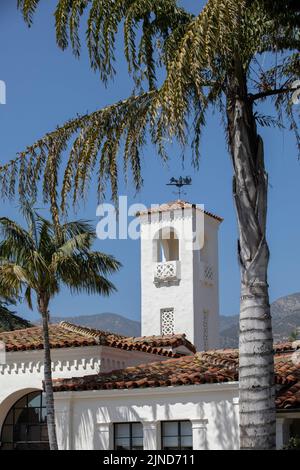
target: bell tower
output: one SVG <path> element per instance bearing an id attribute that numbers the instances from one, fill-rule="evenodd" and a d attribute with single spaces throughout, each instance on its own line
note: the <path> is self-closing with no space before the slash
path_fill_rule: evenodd
<path id="1" fill-rule="evenodd" d="M 196 347 L 198 351 L 202 351 L 219 347 L 219 297 L 218 274 L 218 231 L 222 218 L 205 211 L 203 207 L 180 200 L 169 203 L 154 207 L 138 214 L 140 218 L 141 228 L 141 305 L 142 335 L 146 336 L 185 333 L 187 337 Z"/>

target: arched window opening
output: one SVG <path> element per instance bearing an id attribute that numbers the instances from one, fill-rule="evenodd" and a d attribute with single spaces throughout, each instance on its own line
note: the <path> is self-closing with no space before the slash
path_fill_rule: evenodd
<path id="1" fill-rule="evenodd" d="M 40 390 L 26 395 L 17 401 L 10 410 L 4 422 L 1 435 L 1 450 L 49 450 L 49 443 L 47 425 L 46 407 L 44 395 Z"/>
<path id="2" fill-rule="evenodd" d="M 168 227 L 160 230 L 154 240 L 155 246 L 155 261 L 158 262 L 179 261 L 179 240 L 173 228 Z"/>

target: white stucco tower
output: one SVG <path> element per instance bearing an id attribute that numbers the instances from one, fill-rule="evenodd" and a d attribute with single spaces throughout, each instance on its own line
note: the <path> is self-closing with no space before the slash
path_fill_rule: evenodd
<path id="1" fill-rule="evenodd" d="M 223 219 L 203 210 L 198 206 L 179 200 L 139 213 L 141 225 L 141 267 L 142 335 L 162 335 L 184 333 L 199 351 L 219 347 L 219 297 L 218 274 L 218 228 Z"/>

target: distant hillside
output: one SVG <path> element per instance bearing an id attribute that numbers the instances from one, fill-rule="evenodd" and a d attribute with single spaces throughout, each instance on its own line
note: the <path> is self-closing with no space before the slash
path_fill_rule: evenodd
<path id="1" fill-rule="evenodd" d="M 220 346 L 223 348 L 228 348 L 237 347 L 238 343 L 239 323 L 239 315 L 225 316 L 220 315 Z"/>
<path id="2" fill-rule="evenodd" d="M 121 334 L 125 336 L 140 336 L 140 322 L 131 320 L 123 316 L 117 314 L 111 313 L 100 313 L 102 314 L 86 315 L 70 317 L 51 317 L 51 323 L 58 323 L 61 321 L 67 321 L 71 323 L 75 323 L 82 326 L 86 326 L 91 328 L 103 330 Z"/>
<path id="3" fill-rule="evenodd" d="M 274 340 L 276 342 L 284 341 L 288 339 L 292 331 L 294 331 L 296 327 L 300 327 L 300 293 L 296 293 L 280 298 L 271 304 L 271 308 Z M 233 316 L 221 316 L 220 326 L 221 336 L 221 347 L 238 347 L 238 331 L 239 315 Z"/>
<path id="4" fill-rule="evenodd" d="M 131 320 L 123 316 L 112 313 L 101 313 L 101 314 L 66 317 L 51 317 L 51 323 L 57 323 L 61 321 L 67 321 L 92 328 L 104 330 L 129 336 L 140 336 L 141 332 L 141 327 L 140 322 Z M 272 303 L 271 308 L 273 323 L 274 342 L 284 341 L 288 339 L 291 333 L 295 328 L 300 326 L 300 293 L 297 293 L 283 297 Z M 234 315 L 232 316 L 220 316 L 221 347 L 238 347 L 239 315 Z"/>

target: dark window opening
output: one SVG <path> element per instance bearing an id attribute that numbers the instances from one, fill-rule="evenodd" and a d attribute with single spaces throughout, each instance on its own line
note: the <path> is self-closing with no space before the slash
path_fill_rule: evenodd
<path id="1" fill-rule="evenodd" d="M 173 228 L 169 227 L 164 228 L 166 229 L 161 229 L 158 234 L 154 241 L 154 262 L 160 262 L 179 261 L 179 241 L 175 232 Z"/>
<path id="2" fill-rule="evenodd" d="M 161 428 L 162 446 L 162 450 L 193 450 L 192 437 L 192 426 L 190 421 L 167 421 L 162 423 Z"/>
<path id="3" fill-rule="evenodd" d="M 1 450 L 49 450 L 49 443 L 47 425 L 46 407 L 44 395 L 41 391 L 36 392 L 32 392 L 18 400 L 9 412 L 4 422 L 1 435 Z"/>
<path id="4" fill-rule="evenodd" d="M 114 450 L 143 450 L 143 427 L 141 423 L 119 423 L 114 425 Z"/>

